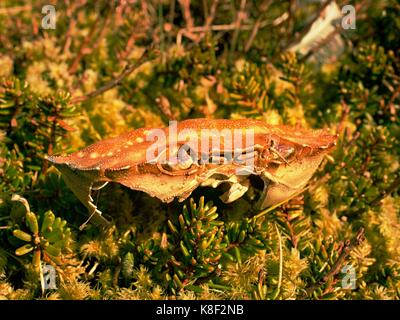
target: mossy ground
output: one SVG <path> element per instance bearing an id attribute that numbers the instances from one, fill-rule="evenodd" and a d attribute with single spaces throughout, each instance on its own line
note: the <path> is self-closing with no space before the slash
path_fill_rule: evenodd
<path id="1" fill-rule="evenodd" d="M 356 5 L 356 30 L 337 29 L 333 35 L 341 37 L 343 46 L 341 55 L 324 50 L 324 42 L 305 56 L 286 49 L 302 37 L 321 9 L 317 3 L 293 1 L 76 1 L 56 3 L 56 29 L 43 29 L 41 10 L 46 1 L 5 0 L 0 7 L 0 297 L 4 299 L 400 299 L 400 204 L 399 185 L 400 123 L 399 119 L 400 75 L 400 7 L 396 1 L 365 1 Z M 71 152 L 96 141 L 136 128 L 165 126 L 170 118 L 180 120 L 197 117 L 220 118 L 256 118 L 270 123 L 317 128 L 329 128 L 340 136 L 336 150 L 324 160 L 305 193 L 261 216 L 251 210 L 251 193 L 232 205 L 224 205 L 206 189 L 199 189 L 183 204 L 166 205 L 144 194 L 113 185 L 101 191 L 98 204 L 115 223 L 110 228 L 102 229 L 90 224 L 82 231 L 78 228 L 87 218 L 87 211 L 66 186 L 59 173 L 45 161 L 45 154 Z M 41 276 L 43 264 L 51 265 L 56 271 L 56 289 L 42 291 Z M 120 74 L 134 66 L 147 47 L 148 52 L 139 67 L 124 75 L 117 85 L 99 94 L 99 88 L 114 83 Z M 348 3 L 337 1 L 339 8 Z M 195 32 L 191 27 L 204 27 Z"/>

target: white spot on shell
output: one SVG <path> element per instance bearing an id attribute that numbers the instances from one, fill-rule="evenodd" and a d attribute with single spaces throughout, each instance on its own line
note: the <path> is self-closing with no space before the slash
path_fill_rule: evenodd
<path id="1" fill-rule="evenodd" d="M 133 144 L 133 142 L 132 141 L 128 141 L 127 144 L 127 145 L 132 146 Z"/>
<path id="2" fill-rule="evenodd" d="M 100 155 L 96 152 L 93 152 L 92 153 L 91 152 L 89 156 L 91 159 L 95 159 Z"/>
<path id="3" fill-rule="evenodd" d="M 136 140 L 136 142 L 141 143 L 145 140 L 141 137 L 137 137 Z"/>
<path id="4" fill-rule="evenodd" d="M 80 151 L 82 152 L 79 152 L 77 153 L 77 157 L 82 158 L 84 157 L 84 152 Z"/>
<path id="5" fill-rule="evenodd" d="M 113 156 L 113 151 L 112 153 L 111 151 L 107 153 L 107 156 Z"/>

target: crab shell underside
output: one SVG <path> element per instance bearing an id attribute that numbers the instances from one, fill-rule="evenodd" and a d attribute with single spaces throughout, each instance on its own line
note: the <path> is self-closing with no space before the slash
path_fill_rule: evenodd
<path id="1" fill-rule="evenodd" d="M 328 134 L 325 130 L 314 131 L 286 126 L 273 126 L 257 120 L 226 120 L 195 119 L 182 121 L 176 124 L 175 128 L 171 125 L 163 129 L 154 129 L 142 128 L 125 133 L 117 137 L 100 141 L 68 156 L 48 156 L 47 160 L 54 164 L 61 173 L 67 185 L 93 215 L 95 222 L 106 222 L 93 202 L 90 191 L 100 189 L 109 182 L 119 183 L 134 190 L 142 191 L 165 202 L 170 202 L 176 197 L 181 201 L 185 200 L 197 186 L 211 186 L 215 188 L 222 183 L 228 183 L 231 189 L 220 198 L 226 202 L 231 202 L 239 198 L 248 190 L 250 174 L 260 176 L 264 182 L 263 195 L 258 204 L 260 209 L 276 204 L 288 198 L 304 187 L 320 164 L 325 154 L 336 145 L 337 136 Z M 178 161 L 168 162 L 176 153 Z M 153 157 L 149 157 L 149 149 L 155 149 Z M 244 159 L 252 159 L 250 168 Z M 230 153 L 234 155 L 229 159 L 225 156 Z M 252 134 L 249 145 L 248 132 Z M 204 156 L 208 157 L 207 161 L 201 161 Z M 172 139 L 172 133 L 176 135 L 176 140 Z"/>

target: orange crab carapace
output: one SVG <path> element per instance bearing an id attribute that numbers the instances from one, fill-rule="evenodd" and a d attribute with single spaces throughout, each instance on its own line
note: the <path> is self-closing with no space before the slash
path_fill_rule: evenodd
<path id="1" fill-rule="evenodd" d="M 232 202 L 239 198 L 249 189 L 249 175 L 258 175 L 264 182 L 262 197 L 257 204 L 260 209 L 276 204 L 288 198 L 303 188 L 321 163 L 324 156 L 336 145 L 337 135 L 328 134 L 325 130 L 309 130 L 280 125 L 269 125 L 262 121 L 246 119 L 232 120 L 193 119 L 179 122 L 171 122 L 168 127 L 161 129 L 142 128 L 128 132 L 117 137 L 103 140 L 67 156 L 51 156 L 47 157 L 61 172 L 66 183 L 80 200 L 94 215 L 97 219 L 103 219 L 100 212 L 93 203 L 90 191 L 99 189 L 111 182 L 118 183 L 135 190 L 142 191 L 165 202 L 169 202 L 176 198 L 182 201 L 188 197 L 194 189 L 200 186 L 209 186 L 216 187 L 222 183 L 228 183 L 231 188 L 220 198 L 227 203 Z"/>

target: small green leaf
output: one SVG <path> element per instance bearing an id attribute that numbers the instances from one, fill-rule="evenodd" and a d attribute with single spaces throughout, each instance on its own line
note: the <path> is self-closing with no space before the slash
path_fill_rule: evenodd
<path id="1" fill-rule="evenodd" d="M 32 240 L 32 236 L 29 234 L 21 230 L 14 230 L 13 233 L 13 235 L 19 239 L 27 242 L 31 242 Z"/>
<path id="2" fill-rule="evenodd" d="M 17 256 L 21 256 L 26 254 L 32 251 L 35 248 L 31 245 L 33 244 L 25 244 L 25 245 L 17 249 L 16 249 L 15 253 Z"/>
<path id="3" fill-rule="evenodd" d="M 27 212 L 26 215 L 26 221 L 28 226 L 30 230 L 33 234 L 38 234 L 39 230 L 37 218 L 35 214 L 31 212 Z"/>

